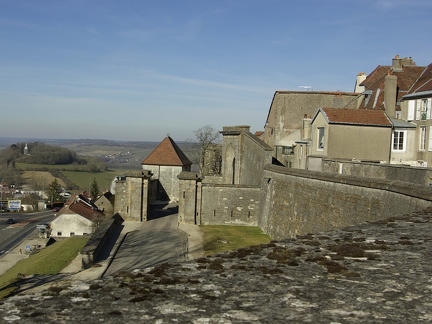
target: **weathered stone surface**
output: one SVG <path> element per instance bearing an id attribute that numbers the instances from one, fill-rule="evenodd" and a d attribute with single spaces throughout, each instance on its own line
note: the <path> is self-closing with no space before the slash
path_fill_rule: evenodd
<path id="1" fill-rule="evenodd" d="M 119 323 L 284 323 L 415 323 L 432 321 L 432 209 L 408 216 L 368 223 L 333 231 L 306 235 L 290 240 L 276 242 L 176 264 L 165 264 L 152 268 L 120 272 L 115 275 L 91 282 L 73 281 L 61 281 L 42 292 L 23 291 L 19 294 L 0 301 L 0 323 L 49 323 L 90 322 Z"/>

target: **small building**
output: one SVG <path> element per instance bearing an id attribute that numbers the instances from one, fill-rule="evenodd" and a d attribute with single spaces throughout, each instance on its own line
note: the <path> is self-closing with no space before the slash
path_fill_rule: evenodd
<path id="1" fill-rule="evenodd" d="M 142 163 L 142 170 L 149 170 L 152 174 L 152 180 L 157 180 L 156 200 L 165 201 L 178 201 L 178 180 L 177 176 L 184 171 L 191 171 L 191 167 L 192 163 L 174 141 L 171 137 L 167 136 L 150 154 Z"/>
<path id="2" fill-rule="evenodd" d="M 332 159 L 367 161 L 381 163 L 389 163 L 390 155 L 390 149 L 392 141 L 392 131 L 393 125 L 390 119 L 383 110 L 367 110 L 351 109 L 329 108 L 319 108 L 312 120 L 310 129 L 311 133 L 311 142 L 308 166 L 309 170 L 321 171 L 322 158 Z"/>
<path id="3" fill-rule="evenodd" d="M 96 199 L 94 203 L 98 208 L 100 210 L 104 213 L 106 217 L 110 217 L 114 215 L 114 205 L 113 207 L 114 201 L 114 196 L 109 190 L 98 197 Z"/>
<path id="4" fill-rule="evenodd" d="M 77 197 L 76 199 L 66 204 L 56 215 L 54 219 L 51 223 L 51 237 L 68 237 L 76 235 L 89 235 L 93 233 L 98 226 L 105 218 L 105 214 L 94 205 L 89 203 L 84 199 Z"/>

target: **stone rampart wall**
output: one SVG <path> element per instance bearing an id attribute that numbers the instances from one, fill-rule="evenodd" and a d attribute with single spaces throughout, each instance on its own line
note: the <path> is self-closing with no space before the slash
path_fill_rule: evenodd
<path id="1" fill-rule="evenodd" d="M 115 214 L 114 216 L 109 219 L 105 219 L 99 226 L 89 239 L 87 243 L 84 247 L 81 252 L 82 260 L 82 269 L 87 269 L 91 267 L 98 258 L 106 242 L 112 233 L 123 223 L 123 219 L 119 214 Z"/>
<path id="2" fill-rule="evenodd" d="M 259 209 L 259 202 L 260 188 L 256 186 L 226 185 L 202 184 L 202 201 L 201 212 L 198 218 L 198 224 L 231 224 L 252 225 L 256 226 L 258 222 L 257 220 Z"/>
<path id="3" fill-rule="evenodd" d="M 258 225 L 274 239 L 290 238 L 301 235 L 339 228 L 364 222 L 398 216 L 425 209 L 432 206 L 432 188 L 398 181 L 378 180 L 328 173 L 308 171 L 268 165 L 265 169 L 261 189 L 259 218 Z"/>
<path id="4" fill-rule="evenodd" d="M 404 165 L 368 163 L 364 162 L 354 161 L 322 160 L 323 170 L 325 172 L 337 173 L 347 175 L 377 179 L 381 179 L 394 180 L 418 184 L 430 186 L 432 183 L 432 169 L 430 168 L 405 166 Z"/>
<path id="5" fill-rule="evenodd" d="M 253 135 L 250 133 L 244 133 L 242 138 L 242 142 L 241 159 L 238 159 L 241 161 L 239 181 L 239 184 L 248 185 L 259 185 L 261 180 L 264 167 L 266 164 L 271 163 L 272 157 L 272 149 Z"/>

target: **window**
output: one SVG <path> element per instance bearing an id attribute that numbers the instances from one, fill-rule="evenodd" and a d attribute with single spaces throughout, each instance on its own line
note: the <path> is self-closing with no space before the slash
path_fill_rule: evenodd
<path id="1" fill-rule="evenodd" d="M 324 127 L 319 127 L 317 128 L 318 132 L 318 138 L 317 149 L 319 150 L 323 150 L 324 148 Z"/>
<path id="2" fill-rule="evenodd" d="M 57 236 L 62 236 L 62 232 L 57 232 Z"/>
<path id="3" fill-rule="evenodd" d="M 427 98 L 429 99 L 420 99 L 416 100 L 416 120 L 426 120 L 431 119 L 431 102 L 432 98 Z"/>
<path id="4" fill-rule="evenodd" d="M 430 126 L 429 129 L 429 134 L 428 147 L 428 151 L 432 151 L 432 126 Z"/>
<path id="5" fill-rule="evenodd" d="M 428 103 L 427 99 L 423 99 L 421 102 L 421 120 L 426 120 L 427 118 L 428 105 L 426 104 Z"/>
<path id="6" fill-rule="evenodd" d="M 70 232 L 70 236 L 74 236 L 76 234 L 74 232 Z"/>
<path id="7" fill-rule="evenodd" d="M 408 103 L 408 121 L 414 120 L 415 119 L 414 115 L 415 117 L 415 100 L 409 100 Z"/>
<path id="8" fill-rule="evenodd" d="M 282 153 L 286 155 L 290 155 L 294 154 L 293 146 L 283 146 L 283 148 Z"/>
<path id="9" fill-rule="evenodd" d="M 393 134 L 392 149 L 394 151 L 405 151 L 406 136 L 406 132 L 405 130 L 401 131 L 397 131 L 395 130 Z"/>
<path id="10" fill-rule="evenodd" d="M 420 130 L 419 145 L 419 149 L 420 151 L 424 151 L 426 147 L 426 127 L 424 126 L 420 126 Z"/>

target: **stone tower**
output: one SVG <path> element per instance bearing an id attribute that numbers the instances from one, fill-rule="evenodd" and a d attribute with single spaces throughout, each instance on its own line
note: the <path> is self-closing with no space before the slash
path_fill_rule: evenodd
<path id="1" fill-rule="evenodd" d="M 174 141 L 171 137 L 167 136 L 150 154 L 142 163 L 141 162 L 143 170 L 149 170 L 152 174 L 152 180 L 157 180 L 157 187 L 156 200 L 165 201 L 178 201 L 179 197 L 178 180 L 177 176 L 184 171 L 190 171 L 192 163 Z"/>

